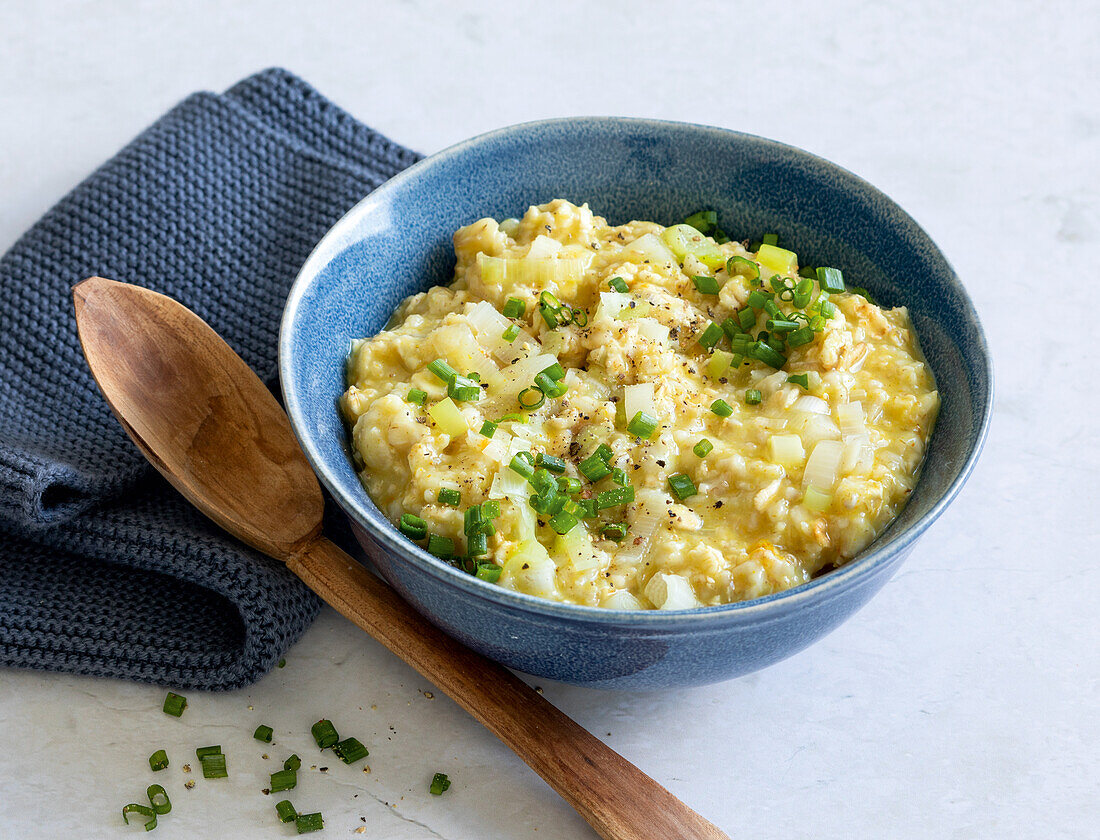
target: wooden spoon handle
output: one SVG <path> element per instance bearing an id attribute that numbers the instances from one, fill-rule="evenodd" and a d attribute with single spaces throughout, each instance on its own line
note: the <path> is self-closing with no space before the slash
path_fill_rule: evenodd
<path id="1" fill-rule="evenodd" d="M 330 541 L 321 536 L 288 561 L 286 566 L 334 608 L 404 659 L 493 733 L 550 784 L 606 840 L 729 840 L 728 836 L 685 805 L 672 794 L 566 716 L 508 670 L 470 650 L 427 621 L 385 584 Z"/>

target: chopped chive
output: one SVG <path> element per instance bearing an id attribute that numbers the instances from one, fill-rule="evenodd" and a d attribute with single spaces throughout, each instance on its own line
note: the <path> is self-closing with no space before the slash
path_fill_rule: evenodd
<path id="1" fill-rule="evenodd" d="M 744 332 L 741 327 L 739 322 L 736 318 L 731 316 L 726 318 L 720 325 L 727 336 L 731 338 Z"/>
<path id="2" fill-rule="evenodd" d="M 762 244 L 777 246 L 778 244 L 778 235 L 773 233 L 764 234 L 761 239 Z"/>
<path id="3" fill-rule="evenodd" d="M 810 301 L 813 291 L 813 280 L 809 278 L 802 278 L 795 287 L 793 301 L 794 306 L 800 309 L 805 308 Z"/>
<path id="4" fill-rule="evenodd" d="M 807 265 L 799 268 L 797 273 L 800 277 L 813 279 L 816 278 L 816 269 Z"/>
<path id="5" fill-rule="evenodd" d="M 427 369 L 443 382 L 449 384 L 458 374 L 444 359 L 437 359 L 427 364 Z"/>
<path id="6" fill-rule="evenodd" d="M 318 746 L 321 750 L 334 746 L 339 740 L 339 736 L 336 729 L 330 720 L 322 718 L 312 725 L 311 732 Z"/>
<path id="7" fill-rule="evenodd" d="M 150 784 L 147 789 L 147 795 L 151 807 L 157 815 L 163 815 L 169 813 L 172 808 L 171 802 L 163 786 L 159 784 Z"/>
<path id="8" fill-rule="evenodd" d="M 294 789 L 297 783 L 297 771 L 290 769 L 285 769 L 274 772 L 270 776 L 270 792 L 276 792 Z"/>
<path id="9" fill-rule="evenodd" d="M 779 306 L 775 302 L 774 300 L 769 300 L 764 302 L 764 311 L 773 319 L 782 319 L 783 314 Z"/>
<path id="10" fill-rule="evenodd" d="M 279 819 L 282 823 L 293 822 L 296 818 L 297 814 L 292 803 L 288 800 L 283 800 L 275 804 L 276 811 Z"/>
<path id="11" fill-rule="evenodd" d="M 581 491 L 582 487 L 580 480 L 569 476 L 560 476 L 557 480 L 558 490 L 567 495 L 575 495 Z"/>
<path id="12" fill-rule="evenodd" d="M 452 488 L 440 488 L 437 499 L 439 503 L 456 507 L 461 504 L 461 494 L 459 490 Z"/>
<path id="13" fill-rule="evenodd" d="M 562 308 L 562 303 L 550 290 L 545 290 L 540 293 L 539 300 L 540 304 L 547 306 L 556 311 Z"/>
<path id="14" fill-rule="evenodd" d="M 165 749 L 157 749 L 149 758 L 149 763 L 151 768 L 154 772 L 162 770 L 169 766 L 169 761 Z"/>
<path id="15" fill-rule="evenodd" d="M 563 396 L 568 390 L 568 386 L 563 382 L 555 380 L 548 374 L 544 372 L 540 372 L 534 378 L 535 386 L 547 396 L 553 398 L 557 398 Z"/>
<path id="16" fill-rule="evenodd" d="M 716 278 L 708 276 L 693 276 L 692 280 L 695 287 L 700 294 L 711 295 L 718 295 L 720 290 Z"/>
<path id="17" fill-rule="evenodd" d="M 693 453 L 700 458 L 705 458 L 713 449 L 713 444 L 708 439 L 704 438 L 696 443 L 693 448 Z"/>
<path id="18" fill-rule="evenodd" d="M 494 563 L 479 563 L 475 575 L 478 579 L 490 582 L 496 582 L 499 578 L 502 571 L 502 567 Z"/>
<path id="19" fill-rule="evenodd" d="M 471 557 L 477 557 L 484 556 L 489 553 L 488 544 L 488 536 L 483 530 L 467 536 L 467 554 Z"/>
<path id="20" fill-rule="evenodd" d="M 425 391 L 413 387 L 408 393 L 406 399 L 410 403 L 422 406 L 426 403 L 427 395 Z"/>
<path id="21" fill-rule="evenodd" d="M 495 499 L 489 500 L 481 504 L 483 518 L 486 520 L 491 520 L 500 516 L 500 501 Z"/>
<path id="22" fill-rule="evenodd" d="M 813 341 L 815 333 L 811 326 L 806 325 L 788 334 L 787 339 L 788 345 L 793 348 L 798 347 Z"/>
<path id="23" fill-rule="evenodd" d="M 670 476 L 668 480 L 670 488 L 677 498 L 682 501 L 697 494 L 697 490 L 691 479 L 686 475 L 681 473 Z"/>
<path id="24" fill-rule="evenodd" d="M 606 463 L 613 457 L 614 453 L 612 449 L 606 444 L 601 444 L 593 451 L 593 455 Z"/>
<path id="25" fill-rule="evenodd" d="M 284 769 L 298 770 L 301 766 L 301 759 L 297 754 L 293 754 L 284 761 Z"/>
<path id="26" fill-rule="evenodd" d="M 475 505 L 468 508 L 464 514 L 464 534 L 469 535 L 478 531 L 483 523 L 483 512 L 481 506 Z"/>
<path id="27" fill-rule="evenodd" d="M 747 389 L 745 393 L 745 402 L 749 405 L 759 405 L 762 399 L 762 394 L 760 390 L 756 389 Z"/>
<path id="28" fill-rule="evenodd" d="M 514 342 L 520 333 L 520 329 L 517 325 L 513 324 L 503 331 L 502 338 L 509 343 Z"/>
<path id="29" fill-rule="evenodd" d="M 606 462 L 597 455 L 597 452 L 593 454 L 581 462 L 578 466 L 579 471 L 591 482 L 595 482 L 611 473 L 611 469 Z"/>
<path id="30" fill-rule="evenodd" d="M 402 515 L 399 525 L 399 531 L 411 539 L 416 540 L 423 539 L 427 534 L 427 524 L 425 520 L 412 514 L 406 513 Z"/>
<path id="31" fill-rule="evenodd" d="M 752 346 L 751 353 L 753 357 L 776 369 L 781 369 L 786 362 L 786 358 L 773 347 L 761 340 L 757 340 Z"/>
<path id="32" fill-rule="evenodd" d="M 539 372 L 544 374 L 554 381 L 559 381 L 565 378 L 565 371 L 559 363 L 556 362 Z"/>
<path id="33" fill-rule="evenodd" d="M 435 534 L 430 534 L 427 548 L 428 552 L 438 557 L 443 558 L 453 555 L 454 551 L 454 544 L 452 539 Z M 332 734 L 335 735 L 335 729 Z"/>
<path id="34" fill-rule="evenodd" d="M 847 291 L 851 293 L 861 295 L 869 302 L 873 304 L 877 302 L 866 288 L 857 286 L 847 286 Z"/>
<path id="35" fill-rule="evenodd" d="M 618 468 L 612 468 L 612 480 L 616 485 L 623 486 L 627 486 L 629 483 L 629 478 L 625 470 Z"/>
<path id="36" fill-rule="evenodd" d="M 710 409 L 715 415 L 722 417 L 729 417 L 732 413 L 732 408 L 722 398 L 717 399 L 711 404 Z"/>
<path id="37" fill-rule="evenodd" d="M 163 712 L 176 717 L 180 717 L 187 705 L 187 701 L 185 697 L 168 691 L 163 704 Z"/>
<path id="38" fill-rule="evenodd" d="M 201 747 L 196 749 L 196 756 L 201 761 L 209 756 L 221 754 L 222 750 L 220 745 L 213 745 L 211 746 Z"/>
<path id="39" fill-rule="evenodd" d="M 456 375 L 448 384 L 448 394 L 454 401 L 476 401 L 480 399 L 481 395 L 481 390 L 477 381 L 469 377 L 460 376 Z"/>
<path id="40" fill-rule="evenodd" d="M 480 435 L 491 439 L 494 435 L 498 427 L 498 423 L 491 421 L 484 421 L 479 432 Z"/>
<path id="41" fill-rule="evenodd" d="M 737 314 L 737 318 L 742 330 L 746 331 L 750 329 L 755 325 L 757 316 L 755 310 L 750 306 L 740 310 Z"/>
<path id="42" fill-rule="evenodd" d="M 349 737 L 338 742 L 333 748 L 333 752 L 346 764 L 351 764 L 368 756 L 369 752 L 365 746 L 355 737 Z"/>
<path id="43" fill-rule="evenodd" d="M 150 807 L 142 804 L 132 803 L 123 807 L 122 813 L 125 823 L 129 825 L 129 814 L 134 813 L 150 818 L 144 824 L 145 830 L 150 831 L 156 828 L 157 824 L 157 819 L 155 811 Z"/>
<path id="44" fill-rule="evenodd" d="M 598 517 L 598 509 L 596 499 L 582 499 L 577 501 L 577 505 L 581 510 L 580 516 L 585 519 L 590 519 Z"/>
<path id="45" fill-rule="evenodd" d="M 703 210 L 692 214 L 684 220 L 683 224 L 689 225 L 705 235 L 709 234 L 717 224 L 717 212 L 713 210 Z"/>
<path id="46" fill-rule="evenodd" d="M 534 410 L 540 407 L 545 403 L 546 395 L 542 390 L 536 387 L 528 387 L 519 393 L 518 398 L 517 397 L 520 407 L 528 411 Z"/>
<path id="47" fill-rule="evenodd" d="M 604 491 L 598 494 L 596 498 L 598 511 L 606 509 L 634 501 L 635 495 L 634 487 L 628 486 L 626 487 L 619 487 Z"/>
<path id="48" fill-rule="evenodd" d="M 773 318 L 766 321 L 766 326 L 769 331 L 776 333 L 789 332 L 796 329 L 800 326 L 796 321 L 792 321 L 784 319 L 775 319 Z"/>
<path id="49" fill-rule="evenodd" d="M 616 523 L 607 523 L 601 529 L 601 536 L 616 542 L 621 542 L 627 536 L 627 524 L 620 522 Z"/>
<path id="50" fill-rule="evenodd" d="M 558 320 L 556 316 L 556 311 L 547 305 L 544 304 L 540 306 L 539 310 L 548 328 L 553 329 L 558 326 Z"/>
<path id="51" fill-rule="evenodd" d="M 429 792 L 433 795 L 439 796 L 450 787 L 451 783 L 446 774 L 440 773 L 435 773 L 429 787 Z"/>
<path id="52" fill-rule="evenodd" d="M 808 373 L 801 373 L 799 374 L 792 374 L 787 376 L 787 381 L 801 386 L 804 390 L 809 390 L 809 378 Z"/>
<path id="53" fill-rule="evenodd" d="M 642 439 L 648 439 L 652 436 L 658 425 L 658 419 L 644 411 L 638 411 L 629 422 L 627 426 L 627 431 L 631 434 Z"/>
<path id="54" fill-rule="evenodd" d="M 551 473 L 560 474 L 564 473 L 566 468 L 566 464 L 564 460 L 558 457 L 548 453 L 539 453 L 536 457 L 536 464 L 543 467 Z"/>
<path id="55" fill-rule="evenodd" d="M 698 343 L 707 349 L 711 349 L 720 341 L 724 334 L 722 328 L 718 325 L 709 321 L 706 327 L 698 337 Z"/>
<path id="56" fill-rule="evenodd" d="M 568 533 L 574 527 L 579 523 L 578 517 L 570 513 L 563 510 L 551 518 L 548 523 L 555 532 L 561 535 Z"/>
<path id="57" fill-rule="evenodd" d="M 273 728 L 266 725 L 261 725 L 256 728 L 253 735 L 254 739 L 267 743 L 271 743 L 273 735 Z"/>
<path id="58" fill-rule="evenodd" d="M 222 753 L 205 755 L 200 760 L 204 778 L 211 779 L 224 778 L 228 777 L 226 762 L 226 758 Z"/>
<path id="59" fill-rule="evenodd" d="M 556 493 L 557 487 L 556 479 L 547 468 L 540 466 L 529 479 L 529 482 L 540 495 L 552 495 Z"/>
<path id="60" fill-rule="evenodd" d="M 818 267 L 816 272 L 819 285 L 822 290 L 829 293 L 837 293 L 845 291 L 845 284 L 843 278 L 842 272 L 838 269 L 826 267 Z"/>
<path id="61" fill-rule="evenodd" d="M 298 814 L 295 820 L 297 834 L 303 834 L 323 829 L 323 818 L 321 812 L 306 814 Z"/>
<path id="62" fill-rule="evenodd" d="M 766 302 L 772 299 L 767 296 L 769 294 L 760 289 L 754 289 L 749 295 L 747 299 L 748 306 L 755 310 L 759 310 L 763 308 Z"/>
<path id="63" fill-rule="evenodd" d="M 524 478 L 529 479 L 533 476 L 535 469 L 532 456 L 529 452 L 524 451 L 516 453 L 511 460 L 508 467 Z"/>
<path id="64" fill-rule="evenodd" d="M 511 297 L 505 303 L 502 311 L 505 317 L 512 318 L 521 318 L 525 315 L 526 309 L 526 304 L 521 298 Z"/>
<path id="65" fill-rule="evenodd" d="M 617 276 L 612 278 L 608 281 L 608 286 L 616 292 L 625 293 L 629 292 L 629 287 L 622 277 Z"/>
<path id="66" fill-rule="evenodd" d="M 832 318 L 837 313 L 837 308 L 835 304 L 828 300 L 822 300 L 818 305 L 818 310 L 821 316 L 826 319 Z"/>
<path id="67" fill-rule="evenodd" d="M 731 276 L 740 276 L 750 280 L 759 279 L 759 266 L 753 261 L 744 257 L 738 256 L 732 256 L 727 261 L 726 266 L 727 274 Z"/>

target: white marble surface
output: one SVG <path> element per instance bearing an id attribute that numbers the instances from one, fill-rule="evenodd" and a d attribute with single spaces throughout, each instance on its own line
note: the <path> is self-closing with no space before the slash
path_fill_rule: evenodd
<path id="1" fill-rule="evenodd" d="M 197 88 L 220 89 L 261 67 L 281 63 L 396 140 L 429 152 L 486 129 L 541 116 L 605 113 L 684 119 L 737 128 L 793 143 L 845 165 L 886 191 L 929 230 L 964 278 L 986 325 L 999 376 L 996 415 L 986 452 L 967 487 L 886 589 L 851 621 L 811 649 L 752 677 L 703 688 L 642 696 L 545 685 L 550 699 L 732 835 L 769 838 L 1096 837 L 1100 823 L 1100 762 L 1098 496 L 1096 291 L 1100 264 L 1100 14 L 1095 3 L 902 3 L 684 4 L 567 2 L 530 4 L 217 2 L 58 2 L 0 3 L 0 249 L 5 248 L 64 192 L 177 100 Z M 509 752 L 395 658 L 329 611 L 290 653 L 288 665 L 246 692 L 192 696 L 189 711 L 177 722 L 158 711 L 163 689 L 31 672 L 0 671 L 0 836 L 5 838 L 112 837 L 122 832 L 118 809 L 153 781 L 145 756 L 163 745 L 175 763 L 163 776 L 176 805 L 158 836 L 266 838 L 289 835 L 260 791 L 275 759 L 294 749 L 310 760 L 308 725 L 323 713 L 370 746 L 370 775 L 342 766 L 303 774 L 294 803 L 325 812 L 326 836 L 384 838 L 586 838 L 594 836 L 566 806 Z M 225 745 L 232 777 L 184 791 L 180 764 L 191 748 L 211 741 Z M 450 773 L 455 785 L 442 799 L 426 795 L 425 785 L 436 768 Z M 250 735 L 261 720 L 277 728 L 269 762 Z"/>

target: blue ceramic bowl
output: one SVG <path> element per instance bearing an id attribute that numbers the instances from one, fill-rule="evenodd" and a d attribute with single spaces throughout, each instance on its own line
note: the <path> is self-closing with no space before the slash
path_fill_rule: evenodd
<path id="1" fill-rule="evenodd" d="M 286 407 L 298 437 L 321 481 L 347 515 L 378 571 L 418 610 L 450 634 L 491 658 L 529 674 L 598 688 L 647 689 L 703 684 L 745 674 L 779 661 L 819 639 L 861 607 L 892 575 L 924 532 L 958 493 L 979 455 L 990 415 L 992 376 L 986 341 L 969 297 L 944 256 L 916 223 L 887 197 L 852 173 L 803 151 L 764 139 L 718 128 L 637 119 L 579 118 L 523 124 L 488 133 L 431 156 L 398 175 L 358 204 L 325 236 L 303 267 L 287 300 L 280 341 L 280 371 Z M 855 561 L 794 590 L 747 602 L 688 611 L 616 611 L 554 603 L 487 584 L 451 567 L 403 538 L 370 501 L 351 466 L 347 434 L 337 409 L 350 340 L 381 331 L 393 309 L 408 295 L 452 280 L 452 232 L 481 217 L 520 217 L 528 206 L 555 198 L 587 203 L 614 224 L 640 218 L 670 224 L 701 208 L 716 208 L 723 227 L 739 238 L 773 230 L 809 264 L 834 264 L 887 305 L 907 304 L 941 392 L 942 408 L 919 483 L 900 517 Z"/>

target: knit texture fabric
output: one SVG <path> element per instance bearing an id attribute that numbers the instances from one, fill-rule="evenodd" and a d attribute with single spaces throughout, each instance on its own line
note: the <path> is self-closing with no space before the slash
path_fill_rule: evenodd
<path id="1" fill-rule="evenodd" d="M 250 77 L 222 95 L 196 93 L 170 111 L 56 205 L 0 261 L 0 664 L 125 678 L 186 688 L 231 689 L 250 684 L 269 670 L 306 629 L 319 610 L 319 600 L 285 568 L 229 537 L 197 512 L 148 466 L 112 414 L 92 378 L 78 344 L 70 287 L 87 276 L 98 275 L 154 289 L 176 298 L 209 322 L 263 379 L 274 386 L 280 315 L 291 281 L 316 242 L 355 202 L 419 157 L 363 126 L 293 75 L 275 68 Z"/>

